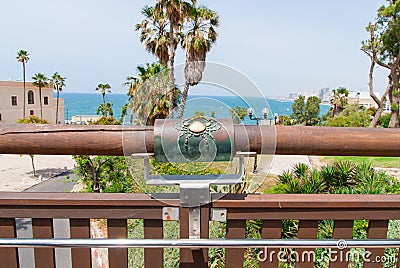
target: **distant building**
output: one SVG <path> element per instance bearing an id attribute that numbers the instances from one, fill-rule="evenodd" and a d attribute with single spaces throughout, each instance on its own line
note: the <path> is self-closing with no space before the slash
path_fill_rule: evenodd
<path id="1" fill-rule="evenodd" d="M 0 81 L 0 123 L 17 123 L 18 119 L 23 118 L 24 86 L 22 81 Z M 56 124 L 56 98 L 53 97 L 53 88 L 48 87 L 41 89 L 42 93 L 42 104 L 43 118 L 52 124 Z M 40 110 L 39 89 L 32 84 L 32 82 L 26 82 L 26 98 L 25 113 L 26 117 L 33 115 L 40 117 Z M 59 98 L 58 119 L 59 123 L 64 124 L 64 99 Z"/>
<path id="2" fill-rule="evenodd" d="M 361 107 L 369 108 L 373 107 L 378 108 L 377 104 L 375 102 L 371 97 L 369 92 L 367 91 L 349 91 L 348 99 L 348 103 L 351 104 L 357 104 Z M 377 97 L 380 98 L 380 94 L 378 93 L 376 93 Z"/>
<path id="3" fill-rule="evenodd" d="M 74 115 L 76 116 L 72 116 L 71 120 L 69 122 L 70 124 L 79 125 L 87 125 L 92 122 L 98 121 L 101 117 L 100 115 Z"/>
<path id="4" fill-rule="evenodd" d="M 297 93 L 290 92 L 292 93 L 289 93 L 288 99 L 293 100 L 297 99 L 299 96 L 299 94 Z"/>
<path id="5" fill-rule="evenodd" d="M 332 94 L 332 90 L 329 88 L 324 88 L 320 90 L 318 96 L 324 104 L 325 103 L 330 103 L 330 101 Z"/>

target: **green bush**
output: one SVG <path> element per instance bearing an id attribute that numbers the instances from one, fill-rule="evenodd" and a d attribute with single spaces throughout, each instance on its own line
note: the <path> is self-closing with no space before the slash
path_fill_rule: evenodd
<path id="1" fill-rule="evenodd" d="M 347 105 L 345 109 L 341 112 L 339 116 L 335 117 L 331 117 L 327 119 L 327 120 L 324 124 L 324 126 L 338 127 L 368 127 L 370 123 L 371 119 L 371 115 L 370 114 L 365 108 L 359 109 L 359 105 Z"/>
<path id="2" fill-rule="evenodd" d="M 171 175 L 201 175 L 220 174 L 224 173 L 224 170 L 218 168 L 214 168 L 213 166 L 206 163 L 190 162 L 192 163 L 172 163 L 168 162 L 164 163 L 158 163 L 153 158 L 152 164 L 158 174 Z"/>
<path id="3" fill-rule="evenodd" d="M 86 156 L 73 156 L 73 159 L 77 162 L 75 173 L 80 176 L 82 181 L 86 186 L 86 192 L 97 192 L 94 185 L 95 181 L 93 177 L 93 172 L 92 168 L 94 169 L 97 177 L 96 179 L 99 183 L 102 192 L 130 192 L 134 191 L 134 181 L 128 169 L 128 167 L 124 157 L 118 156 L 98 156 L 94 157 Z"/>
<path id="4" fill-rule="evenodd" d="M 400 192 L 400 182 L 394 178 L 389 176 L 384 172 L 378 172 L 368 163 L 355 163 L 347 161 L 337 161 L 332 164 L 325 166 L 319 170 L 310 168 L 305 164 L 298 164 L 294 166 L 292 171 L 286 171 L 279 175 L 278 185 L 265 191 L 265 193 L 309 194 L 331 193 L 332 194 L 387 194 Z"/>

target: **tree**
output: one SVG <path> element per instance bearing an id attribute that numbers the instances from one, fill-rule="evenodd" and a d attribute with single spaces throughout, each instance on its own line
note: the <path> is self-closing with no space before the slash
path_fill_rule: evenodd
<path id="1" fill-rule="evenodd" d="M 23 103 L 24 101 L 23 108 L 23 118 L 27 117 L 26 116 L 26 64 L 29 60 L 29 54 L 28 52 L 24 50 L 21 50 L 17 52 L 17 56 L 16 58 L 18 62 L 22 63 L 23 67 L 23 80 L 24 94 Z"/>
<path id="2" fill-rule="evenodd" d="M 301 95 L 293 102 L 292 109 L 293 112 L 290 117 L 294 122 L 294 124 L 303 124 L 305 120 L 304 116 L 305 108 L 305 96 Z"/>
<path id="3" fill-rule="evenodd" d="M 229 114 L 230 114 L 234 124 L 240 124 L 247 115 L 247 110 L 245 107 L 241 107 L 237 105 L 235 108 L 229 108 Z"/>
<path id="4" fill-rule="evenodd" d="M 205 7 L 199 7 L 191 6 L 189 10 L 184 29 L 183 29 L 181 46 L 186 52 L 185 79 L 185 85 L 177 118 L 182 118 L 184 111 L 189 88 L 191 86 L 197 85 L 201 81 L 203 72 L 205 67 L 206 54 L 210 51 L 212 44 L 216 42 L 217 36 L 216 27 L 218 27 L 218 17 L 217 13 Z"/>
<path id="5" fill-rule="evenodd" d="M 143 43 L 147 51 L 155 56 L 159 60 L 162 65 L 166 66 L 168 65 L 169 57 L 168 47 L 169 41 L 168 22 L 168 18 L 164 10 L 156 10 L 155 7 L 150 7 L 146 5 L 142 10 L 142 15 L 146 18 L 140 23 L 136 24 L 135 30 L 140 32 L 140 42 Z"/>
<path id="6" fill-rule="evenodd" d="M 355 104 L 350 105 L 350 104 L 345 107 L 345 108 L 340 114 L 339 116 L 333 118 L 329 118 L 325 123 L 324 121 L 324 126 L 339 127 L 368 127 L 370 123 L 370 114 L 365 108 L 361 109 L 359 109 L 359 105 Z"/>
<path id="7" fill-rule="evenodd" d="M 174 66 L 175 54 L 179 40 L 178 36 L 180 28 L 185 18 L 187 17 L 188 11 L 192 6 L 190 3 L 195 4 L 195 0 L 189 2 L 181 0 L 158 0 L 156 6 L 156 10 L 164 10 L 168 18 L 169 24 L 169 85 L 167 95 L 168 99 L 170 103 L 174 103 L 175 87 Z M 170 105 L 169 110 L 169 116 L 173 118 L 173 105 Z"/>
<path id="8" fill-rule="evenodd" d="M 79 156 L 75 155 L 73 157 L 76 163 L 76 167 L 75 172 L 80 175 L 83 182 L 87 187 L 87 191 L 96 193 L 105 192 L 131 192 L 134 186 L 134 181 L 130 173 L 124 157 L 118 156 L 91 156 L 83 155 Z M 97 122 L 91 122 L 91 124 L 98 125 L 117 125 L 121 124 L 121 120 L 115 120 L 115 118 L 111 116 L 102 116 Z M 112 113 L 112 103 L 104 103 L 99 106 L 98 112 L 101 107 L 107 106 L 107 113 Z"/>
<path id="9" fill-rule="evenodd" d="M 304 115 L 306 126 L 312 126 L 316 125 L 320 123 L 320 115 L 319 117 L 320 111 L 320 106 L 321 100 L 319 97 L 315 96 L 310 96 L 307 100 L 307 102 L 305 106 Z"/>
<path id="10" fill-rule="evenodd" d="M 158 0 L 154 7 L 145 6 L 142 12 L 145 18 L 141 23 L 136 25 L 136 30 L 141 30 L 141 41 L 149 52 L 155 55 L 160 61 L 164 65 L 168 66 L 169 76 L 168 75 L 169 81 L 166 92 L 167 98 L 170 103 L 175 103 L 174 99 L 176 95 L 174 69 L 174 63 L 176 51 L 179 41 L 179 36 L 181 28 L 188 11 L 191 7 L 191 3 L 181 0 Z M 169 116 L 173 117 L 173 105 L 169 105 Z"/>
<path id="11" fill-rule="evenodd" d="M 104 103 L 100 104 L 96 111 L 96 114 L 102 114 L 103 117 L 108 117 L 108 116 L 112 117 L 113 115 L 113 113 L 112 104 L 108 102 L 106 103 Z"/>
<path id="12" fill-rule="evenodd" d="M 27 118 L 23 118 L 18 120 L 17 123 L 22 124 L 49 124 L 49 122 L 47 120 L 41 119 L 36 116 L 30 116 Z M 30 158 L 31 158 L 31 162 L 33 173 L 33 177 L 36 177 L 36 171 L 34 161 L 34 156 L 33 154 L 29 154 Z"/>
<path id="13" fill-rule="evenodd" d="M 133 123 L 133 117 L 136 113 L 136 124 L 141 125 L 145 124 L 148 125 L 153 125 L 156 119 L 163 119 L 168 117 L 170 104 L 166 95 L 165 88 L 168 88 L 169 78 L 169 71 L 166 67 L 159 63 L 149 63 L 144 66 L 137 66 L 138 73 L 137 77 L 129 76 L 125 85 L 129 86 L 128 96 L 129 96 L 127 107 L 131 109 L 130 122 Z M 180 91 L 175 86 L 174 97 L 174 103 L 171 105 L 175 108 L 179 103 L 179 97 Z"/>
<path id="14" fill-rule="evenodd" d="M 66 78 L 61 76 L 57 71 L 56 73 L 54 73 L 50 80 L 50 84 L 56 92 L 57 93 L 56 106 L 56 124 L 58 124 L 58 121 L 59 95 L 65 85 L 65 80 Z"/>
<path id="15" fill-rule="evenodd" d="M 105 101 L 105 97 L 106 93 L 111 93 L 111 87 L 108 83 L 106 84 L 98 84 L 98 85 L 95 90 L 100 92 L 102 96 L 103 104 L 107 103 Z"/>
<path id="16" fill-rule="evenodd" d="M 389 127 L 395 128 L 399 128 L 399 105 L 400 83 L 400 72 L 399 74 L 400 65 L 400 0 L 387 0 L 387 5 L 381 6 L 378 10 L 378 15 L 375 22 L 368 25 L 367 28 L 370 34 L 369 40 L 363 41 L 361 50 L 368 55 L 371 61 L 369 79 L 370 95 L 378 105 L 378 110 L 370 126 L 375 126 L 382 112 L 384 103 L 388 94 L 391 105 L 391 117 Z M 373 80 L 373 75 L 376 64 L 389 70 L 388 85 L 381 99 L 377 98 L 373 92 L 374 91 Z"/>
<path id="17" fill-rule="evenodd" d="M 348 102 L 348 98 L 349 93 L 347 89 L 343 87 L 339 87 L 338 89 L 332 91 L 333 93 L 331 100 L 331 104 L 333 108 L 332 111 L 332 116 L 334 117 L 339 116 L 339 115 L 344 109 Z"/>
<path id="18" fill-rule="evenodd" d="M 49 84 L 48 79 L 45 75 L 41 73 L 37 73 L 31 78 L 34 80 L 33 85 L 39 88 L 39 99 L 40 107 L 41 119 L 43 119 L 43 115 L 42 98 L 42 88 L 47 87 Z"/>

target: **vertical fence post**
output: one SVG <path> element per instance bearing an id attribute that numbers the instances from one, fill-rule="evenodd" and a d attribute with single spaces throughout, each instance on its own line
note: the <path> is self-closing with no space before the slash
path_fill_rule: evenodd
<path id="1" fill-rule="evenodd" d="M 19 267 L 18 250 L 18 248 L 0 248 L 0 266 L 10 268 L 15 268 Z M 16 238 L 16 230 L 15 219 L 10 218 L 6 219 L 2 218 L 0 220 L 0 238 Z"/>
<path id="2" fill-rule="evenodd" d="M 387 235 L 388 225 L 388 220 L 371 220 L 369 221 L 368 230 L 368 238 L 371 239 L 386 239 Z M 372 254 L 369 256 L 367 256 L 370 261 L 364 263 L 364 268 L 372 268 L 381 267 L 383 266 L 383 262 L 376 262 L 379 260 L 375 258 L 380 258 L 379 261 L 384 255 L 384 250 L 383 248 L 381 249 L 368 249 Z"/>
<path id="3" fill-rule="evenodd" d="M 318 227 L 318 223 L 320 222 L 313 220 L 314 221 L 308 220 L 300 220 L 299 225 L 298 239 L 316 239 L 317 237 Z M 295 266 L 299 268 L 312 268 L 314 267 L 314 263 L 313 256 L 315 256 L 315 250 L 312 248 L 307 248 L 303 249 L 298 249 L 296 250 L 298 254 L 298 261 Z"/>
<path id="4" fill-rule="evenodd" d="M 226 238 L 229 239 L 244 239 L 245 237 L 246 225 L 246 220 L 228 220 L 227 223 Z M 244 252 L 245 250 L 241 248 L 237 249 L 226 249 L 225 256 L 225 267 L 233 268 L 238 267 L 243 267 L 244 257 Z"/>
<path id="5" fill-rule="evenodd" d="M 264 220 L 263 222 L 262 233 L 262 238 L 265 239 L 279 239 L 281 238 L 282 228 L 282 221 L 280 220 Z M 280 250 L 279 248 L 265 248 L 263 249 L 264 254 L 260 256 L 262 260 L 260 260 L 259 267 L 262 268 L 274 268 L 272 267 L 278 268 L 279 262 L 278 258 L 278 254 Z"/>
<path id="6" fill-rule="evenodd" d="M 92 267 L 91 248 L 71 248 L 72 268 L 83 268 L 87 267 L 88 268 Z M 70 219 L 70 238 L 90 238 L 90 219 Z"/>
<path id="7" fill-rule="evenodd" d="M 333 238 L 338 239 L 350 239 L 352 238 L 353 226 L 354 221 L 350 220 L 336 220 L 335 222 L 334 220 Z M 333 250 L 337 251 L 337 254 L 334 263 L 332 260 L 329 264 L 329 268 L 347 268 L 348 266 L 348 260 L 346 259 L 347 253 L 350 249 L 346 247 L 341 250 L 339 245 L 338 244 L 338 248 Z"/>
<path id="8" fill-rule="evenodd" d="M 208 249 L 180 249 L 180 267 L 189 267 L 208 268 Z M 180 234 L 182 239 L 189 238 L 189 208 L 180 208 Z M 201 238 L 209 238 L 209 205 L 201 206 L 201 217 L 200 215 L 201 221 Z"/>
<path id="9" fill-rule="evenodd" d="M 157 220 L 150 219 L 146 220 L 145 218 L 144 223 L 144 238 L 149 239 L 159 239 L 163 238 L 163 220 L 161 219 L 155 219 Z M 144 263 L 146 268 L 162 268 L 163 266 L 163 248 L 152 249 L 148 248 L 144 250 Z M 160 214 L 161 216 L 161 211 Z"/>
<path id="10" fill-rule="evenodd" d="M 123 239 L 127 238 L 127 219 L 107 219 L 107 226 L 108 238 L 113 239 Z M 109 257 L 109 266 L 113 268 L 113 267 L 118 268 L 128 268 L 128 248 L 119 248 L 121 249 L 112 248 L 108 249 Z"/>
<path id="11" fill-rule="evenodd" d="M 53 219 L 33 218 L 32 222 L 33 238 L 53 238 Z M 54 248 L 34 248 L 35 263 L 35 267 L 46 268 L 55 268 L 55 252 Z"/>

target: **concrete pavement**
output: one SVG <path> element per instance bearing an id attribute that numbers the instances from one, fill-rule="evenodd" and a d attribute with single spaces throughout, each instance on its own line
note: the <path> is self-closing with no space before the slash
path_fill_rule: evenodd
<path id="1" fill-rule="evenodd" d="M 64 172 L 57 176 L 49 179 L 41 183 L 27 189 L 23 192 L 70 192 L 75 184 L 75 174 L 71 172 Z M 17 237 L 20 238 L 32 238 L 32 219 L 25 218 L 21 219 L 16 219 Z M 54 233 L 54 238 L 70 238 L 69 229 L 69 219 L 53 219 Z M 58 248 L 55 249 L 56 255 L 56 268 L 71 268 L 71 249 L 64 249 Z M 19 248 L 19 259 L 21 268 L 30 268 L 35 267 L 34 260 L 34 252 L 32 248 Z"/>

